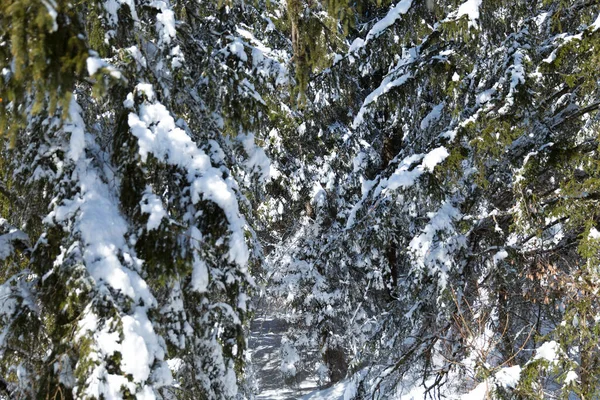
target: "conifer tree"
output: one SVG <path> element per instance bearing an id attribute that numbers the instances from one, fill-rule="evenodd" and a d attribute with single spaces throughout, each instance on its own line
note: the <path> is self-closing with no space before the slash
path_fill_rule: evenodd
<path id="1" fill-rule="evenodd" d="M 11 2 L 2 6 L 1 66 L 4 77 L 0 91 L 4 141 L 2 153 L 4 237 L 3 246 L 1 373 L 4 392 L 12 397 L 95 398 L 236 398 L 244 392 L 245 327 L 251 311 L 249 298 L 254 282 L 252 274 L 260 259 L 260 248 L 249 222 L 260 196 L 254 198 L 269 175 L 269 161 L 256 143 L 254 131 L 261 134 L 260 116 L 266 104 L 257 90 L 286 83 L 286 70 L 253 36 L 253 28 L 266 25 L 260 10 L 237 2 L 196 4 L 160 2 Z M 244 10 L 252 29 L 240 30 Z"/>
<path id="2" fill-rule="evenodd" d="M 332 67 L 310 80 L 308 102 L 315 111 L 305 124 L 307 141 L 319 139 L 323 146 L 309 148 L 307 187 L 314 184 L 304 222 L 272 258 L 275 290 L 290 302 L 291 338 L 298 348 L 317 349 L 332 381 L 351 376 L 364 395 L 386 398 L 414 383 L 432 396 L 475 389 L 500 396 L 540 396 L 550 390 L 592 398 L 597 393 L 593 370 L 593 302 L 595 238 L 593 211 L 578 205 L 580 199 L 593 207 L 589 154 L 596 151 L 593 129 L 597 104 L 594 81 L 598 73 L 590 69 L 595 55 L 597 5 L 587 2 L 436 2 L 432 5 L 406 0 L 381 9 L 359 37 L 351 41 L 347 54 Z M 556 346 L 556 358 L 546 359 L 548 346 Z M 587 210 L 583 215 L 565 204 Z"/>
<path id="3" fill-rule="evenodd" d="M 253 398 L 247 341 L 255 294 L 263 289 L 270 300 L 285 304 L 289 329 L 283 341 L 283 372 L 317 373 L 324 384 L 346 381 L 346 398 L 393 398 L 407 393 L 430 398 L 470 396 L 501 398 L 596 398 L 599 394 L 598 267 L 600 244 L 598 205 L 598 55 L 600 51 L 600 4 L 587 0 L 544 0 L 252 1 L 131 1 L 6 0 L 0 6 L 0 292 L 0 398 L 163 398 L 218 399 Z"/>

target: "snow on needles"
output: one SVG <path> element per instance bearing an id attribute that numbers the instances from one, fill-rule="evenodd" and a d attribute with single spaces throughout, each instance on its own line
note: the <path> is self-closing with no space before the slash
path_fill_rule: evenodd
<path id="1" fill-rule="evenodd" d="M 424 130 L 428 128 L 433 125 L 440 119 L 442 111 L 445 105 L 445 102 L 441 102 L 441 103 L 435 106 L 423 119 L 420 124 L 420 128 Z"/>
<path id="2" fill-rule="evenodd" d="M 454 264 L 451 255 L 452 251 L 459 248 L 462 244 L 460 235 L 454 235 L 453 222 L 462 216 L 458 209 L 454 207 L 451 203 L 447 201 L 440 208 L 437 212 L 429 214 L 430 220 L 420 235 L 414 237 L 410 242 L 409 247 L 413 261 L 419 270 L 431 275 L 439 275 L 439 284 L 442 290 L 446 287 L 448 273 Z M 436 240 L 438 233 L 443 231 L 449 233 L 449 237 L 444 240 Z"/>
<path id="3" fill-rule="evenodd" d="M 409 187 L 415 184 L 416 180 L 425 172 L 433 172 L 434 168 L 445 160 L 450 155 L 445 147 L 441 146 L 432 150 L 426 154 L 417 154 L 407 157 L 401 161 L 392 175 L 388 178 L 382 179 L 373 192 L 373 196 L 378 196 L 383 193 L 385 195 L 390 191 Z M 351 208 L 348 218 L 345 229 L 350 229 L 355 223 L 357 213 L 359 209 L 364 203 L 368 196 L 370 191 L 374 185 L 374 181 L 363 182 L 366 186 L 363 191 L 362 198 Z M 419 161 L 420 163 L 415 166 Z"/>
<path id="4" fill-rule="evenodd" d="M 117 398 L 121 397 L 121 388 L 125 386 L 140 399 L 155 399 L 154 389 L 171 382 L 171 375 L 164 361 L 164 341 L 155 333 L 147 315 L 148 308 L 156 306 L 156 301 L 144 279 L 140 276 L 142 261 L 136 257 L 134 249 L 128 247 L 126 240 L 128 225 L 115 202 L 115 195 L 103 180 L 93 161 L 85 158 L 85 147 L 94 147 L 93 138 L 85 135 L 85 128 L 80 107 L 73 97 L 69 111 L 70 120 L 64 129 L 78 136 L 76 141 L 71 138 L 70 156 L 74 164 L 73 178 L 78 187 L 78 192 L 70 199 L 65 199 L 52 210 L 44 220 L 46 224 L 73 224 L 76 241 L 69 251 L 75 256 L 81 253 L 81 261 L 88 273 L 94 286 L 94 296 L 105 297 L 114 292 L 119 292 L 133 300 L 136 305 L 130 312 L 122 312 L 116 300 L 111 301 L 116 313 L 108 320 L 97 315 L 95 301 L 89 303 L 79 323 L 77 338 L 91 337 L 90 352 L 80 362 L 92 361 L 90 374 L 83 389 L 86 396 Z M 124 376 L 109 372 L 104 361 L 116 352 L 122 355 L 121 370 L 132 377 L 131 381 Z M 162 370 L 160 377 L 155 377 L 152 371 Z M 81 137 L 87 139 L 88 143 L 82 142 Z"/>
<path id="5" fill-rule="evenodd" d="M 165 353 L 155 332 L 144 307 L 137 307 L 132 315 L 126 315 L 121 318 L 122 328 L 122 338 L 118 331 L 112 329 L 113 320 L 112 318 L 102 324 L 95 312 L 88 306 L 80 323 L 78 337 L 87 336 L 93 339 L 95 354 L 93 353 L 91 359 L 96 364 L 93 371 L 87 379 L 84 391 L 87 395 L 97 398 L 101 397 L 115 399 L 122 398 L 122 386 L 126 387 L 132 393 L 137 393 L 136 399 L 152 400 L 156 398 L 152 385 L 156 388 L 171 383 L 172 377 L 167 365 L 163 360 Z M 111 357 L 116 351 L 122 355 L 121 368 L 124 373 L 132 376 L 133 381 L 129 381 L 125 376 L 110 373 L 102 362 L 101 357 Z M 157 373 L 152 373 L 152 366 L 158 361 L 161 365 L 156 369 Z M 145 383 L 151 379 L 155 381 L 150 385 Z M 141 388 L 136 391 L 136 383 L 140 384 Z"/>
<path id="6" fill-rule="evenodd" d="M 386 188 L 386 190 L 394 190 L 401 187 L 405 188 L 413 185 L 417 178 L 418 178 L 425 172 L 433 172 L 434 168 L 445 160 L 450 155 L 445 147 L 441 146 L 432 150 L 425 155 L 419 154 L 413 155 L 406 158 L 402 161 L 394 173 L 387 179 L 382 181 L 380 185 L 381 188 Z M 421 163 L 415 167 L 411 168 L 417 161 L 421 161 Z"/>
<path id="7" fill-rule="evenodd" d="M 598 16 L 595 20 L 591 26 L 592 31 L 594 32 L 600 28 L 600 15 L 598 15 Z"/>
<path id="8" fill-rule="evenodd" d="M 209 200 L 217 204 L 223 211 L 228 221 L 231 233 L 230 237 L 229 254 L 230 261 L 236 262 L 239 267 L 244 271 L 249 257 L 249 251 L 245 241 L 244 233 L 246 224 L 244 218 L 240 215 L 236 196 L 233 189 L 233 183 L 228 179 L 224 179 L 222 171 L 211 166 L 210 157 L 201 150 L 184 130 L 176 126 L 173 118 L 165 106 L 157 102 L 153 104 L 145 103 L 139 106 L 139 115 L 135 113 L 130 113 L 128 121 L 132 134 L 138 138 L 139 151 L 142 161 L 146 160 L 149 154 L 153 154 L 157 159 L 179 167 L 187 172 L 187 179 L 190 184 L 192 201 L 196 203 L 203 199 Z"/>
<path id="9" fill-rule="evenodd" d="M 368 106 L 372 103 L 376 103 L 380 96 L 384 95 L 394 88 L 405 84 L 413 75 L 409 72 L 400 75 L 400 72 L 413 63 L 414 63 L 417 58 L 417 48 L 412 48 L 399 60 L 397 64 L 384 78 L 380 85 L 366 97 L 360 109 L 354 119 L 352 125 L 352 129 L 357 129 L 364 121 L 364 117 L 368 110 Z"/>
<path id="10" fill-rule="evenodd" d="M 0 235 L 0 262 L 6 259 L 12 255 L 14 251 L 13 243 L 17 242 L 28 243 L 29 239 L 27 235 L 22 231 L 15 228 L 9 225 L 8 221 L 3 218 L 0 218 L 0 228 L 7 233 L 5 233 Z"/>
<path id="11" fill-rule="evenodd" d="M 163 218 L 167 216 L 167 212 L 164 208 L 162 201 L 157 195 L 153 193 L 151 188 L 148 186 L 142 198 L 141 209 L 142 213 L 150 214 L 149 215 L 147 226 L 148 231 L 150 231 L 158 228 Z"/>
<path id="12" fill-rule="evenodd" d="M 407 13 L 412 4 L 412 0 L 401 0 L 393 7 L 388 12 L 385 17 L 384 17 L 376 23 L 373 26 L 367 34 L 364 40 L 360 39 L 355 40 L 350 49 L 351 52 L 356 51 L 366 45 L 371 40 L 377 37 L 390 26 L 396 22 L 400 17 L 402 15 Z"/>
<path id="13" fill-rule="evenodd" d="M 271 166 L 271 161 L 261 147 L 256 145 L 254 134 L 249 133 L 247 134 L 242 134 L 238 136 L 238 140 L 242 143 L 244 150 L 248 156 L 244 163 L 248 172 L 256 174 L 258 177 L 259 182 L 268 182 L 270 178 Z"/>
<path id="14" fill-rule="evenodd" d="M 522 370 L 519 365 L 515 365 L 510 367 L 505 367 L 499 370 L 495 375 L 496 378 L 500 384 L 506 388 L 514 388 L 518 385 L 521 375 Z"/>
<path id="15" fill-rule="evenodd" d="M 55 215 L 58 219 L 60 216 L 67 217 L 77 208 L 78 215 L 77 230 L 80 234 L 85 247 L 83 255 L 86 267 L 96 282 L 106 282 L 110 287 L 119 291 L 137 301 L 142 300 L 145 304 L 154 305 L 155 301 L 146 283 L 136 271 L 141 264 L 127 245 L 125 239 L 127 232 L 127 223 L 120 214 L 118 208 L 112 200 L 107 185 L 102 182 L 95 169 L 89 168 L 82 162 L 78 165 L 77 172 L 79 176 L 80 190 L 79 196 L 70 204 L 57 208 Z M 129 254 L 124 259 L 130 261 L 130 265 L 123 265 L 120 260 L 120 254 Z"/>
<path id="16" fill-rule="evenodd" d="M 450 155 L 445 147 L 438 147 L 427 154 L 423 159 L 422 163 L 422 167 L 429 172 L 433 172 L 434 167 L 436 166 L 446 159 Z"/>
<path id="17" fill-rule="evenodd" d="M 482 0 L 469 0 L 462 4 L 461 4 L 457 11 L 456 18 L 460 18 L 464 15 L 467 15 L 469 19 L 469 26 L 477 27 L 477 23 L 476 21 L 479 17 L 479 9 L 482 3 Z"/>
<path id="18" fill-rule="evenodd" d="M 403 85 L 411 76 L 411 73 L 406 73 L 397 78 L 394 79 L 392 75 L 386 76 L 380 86 L 368 95 L 360 109 L 351 126 L 355 129 L 362 123 L 364 119 L 364 115 L 367 110 L 367 106 L 372 103 L 377 101 L 379 97 L 385 94 L 395 87 Z"/>
<path id="19" fill-rule="evenodd" d="M 407 13 L 410 8 L 412 4 L 412 0 L 402 0 L 392 7 L 385 17 L 378 21 L 371 29 L 366 36 L 365 41 L 366 42 L 380 35 L 382 31 L 383 31 L 393 24 L 400 16 Z"/>
<path id="20" fill-rule="evenodd" d="M 552 363 L 557 362 L 559 358 L 560 348 L 559 344 L 555 341 L 546 342 L 536 349 L 534 360 L 542 359 L 548 361 Z"/>
<path id="21" fill-rule="evenodd" d="M 74 175 L 78 180 L 80 191 L 73 199 L 64 202 L 49 213 L 44 222 L 49 223 L 65 221 L 73 216 L 77 216 L 75 230 L 80 235 L 84 248 L 83 255 L 86 268 L 97 283 L 105 282 L 112 288 L 121 292 L 134 300 L 142 300 L 145 304 L 152 305 L 155 301 L 146 284 L 136 271 L 141 263 L 134 255 L 125 242 L 125 236 L 127 232 L 127 224 L 114 203 L 107 185 L 103 182 L 98 173 L 83 157 L 83 144 L 77 140 L 75 146 L 71 139 L 71 148 L 69 152 L 77 161 Z M 69 111 L 70 121 L 65 130 L 75 132 L 79 135 L 83 136 L 84 129 L 83 120 L 80 115 L 82 109 L 73 99 Z M 123 252 L 129 254 L 130 265 L 124 266 L 120 260 L 120 256 Z"/>
<path id="22" fill-rule="evenodd" d="M 466 15 L 468 18 L 468 26 L 471 27 L 478 28 L 477 20 L 479 19 L 480 15 L 480 8 L 483 0 L 467 0 L 466 2 L 462 3 L 456 11 L 448 15 L 448 17 L 441 22 L 446 22 L 456 20 Z"/>
<path id="23" fill-rule="evenodd" d="M 74 99 L 71 99 L 69 110 L 69 121 L 66 122 L 64 126 L 64 132 L 71 133 L 70 140 L 70 146 L 68 154 L 71 159 L 76 162 L 82 156 L 85 149 L 84 123 L 80 114 L 80 108 Z"/>

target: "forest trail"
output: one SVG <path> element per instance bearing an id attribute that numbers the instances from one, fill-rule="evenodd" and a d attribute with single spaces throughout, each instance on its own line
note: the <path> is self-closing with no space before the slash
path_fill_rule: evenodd
<path id="1" fill-rule="evenodd" d="M 259 400 L 293 400 L 300 399 L 320 389 L 315 376 L 299 373 L 293 385 L 286 381 L 280 369 L 281 362 L 280 353 L 280 347 L 282 338 L 287 329 L 287 323 L 281 315 L 269 305 L 257 312 L 258 317 L 252 321 L 248 346 L 258 389 L 258 393 L 254 399 Z"/>

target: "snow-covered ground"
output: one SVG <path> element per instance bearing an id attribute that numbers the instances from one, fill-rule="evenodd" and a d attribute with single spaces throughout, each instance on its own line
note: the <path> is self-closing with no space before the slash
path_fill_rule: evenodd
<path id="1" fill-rule="evenodd" d="M 281 343 L 288 326 L 282 311 L 276 304 L 266 304 L 259 302 L 256 318 L 252 321 L 248 345 L 256 392 L 255 400 L 351 400 L 356 393 L 356 385 L 352 377 L 328 387 L 321 387 L 315 374 L 299 371 L 294 380 L 286 379 L 282 371 Z M 471 381 L 465 383 L 465 377 L 450 373 L 448 385 L 443 391 L 443 397 L 452 400 L 486 400 L 494 387 L 514 388 L 519 380 L 521 366 L 501 367 L 496 374 L 483 382 Z M 434 381 L 429 381 L 424 387 L 421 375 L 407 374 L 397 386 L 394 394 L 387 393 L 385 398 L 391 400 L 420 400 L 427 397 L 425 386 L 431 385 Z M 556 360 L 556 342 L 549 342 L 538 348 L 536 358 L 543 358 L 551 362 Z M 573 371 L 571 379 L 577 379 Z M 313 354 L 308 357 L 317 357 Z"/>
<path id="2" fill-rule="evenodd" d="M 345 400 L 344 395 L 348 386 L 348 381 L 343 381 L 327 389 L 319 390 L 314 391 L 302 397 L 301 396 L 301 400 Z"/>
<path id="3" fill-rule="evenodd" d="M 258 393 L 255 400 L 286 400 L 299 399 L 303 396 L 318 389 L 318 384 L 315 377 L 304 374 L 298 374 L 294 383 L 286 380 L 280 369 L 281 363 L 280 352 L 281 340 L 287 328 L 286 322 L 275 314 L 270 313 L 265 316 L 260 316 L 253 321 L 251 327 L 251 335 L 249 339 L 249 351 L 257 381 Z"/>

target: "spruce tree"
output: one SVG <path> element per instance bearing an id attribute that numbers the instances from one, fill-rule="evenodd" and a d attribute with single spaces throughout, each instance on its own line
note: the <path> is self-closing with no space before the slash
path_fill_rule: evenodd
<path id="1" fill-rule="evenodd" d="M 503 396 L 535 396 L 550 390 L 587 397 L 596 395 L 593 327 L 595 234 L 592 210 L 579 205 L 580 200 L 594 208 L 592 161 L 597 146 L 592 134 L 597 107 L 594 64 L 598 6 L 588 2 L 434 2 L 402 1 L 380 9 L 358 38 L 348 37 L 349 51 L 334 66 L 310 80 L 308 102 L 316 111 L 306 124 L 308 136 L 324 145 L 306 150 L 313 189 L 303 224 L 272 259 L 275 292 L 288 299 L 293 327 L 290 333 L 298 348 L 317 348 L 333 382 L 342 378 L 339 366 L 364 395 L 387 398 L 411 386 L 421 386 L 424 395 L 477 391 Z M 547 360 L 547 348 L 556 348 L 556 359 Z"/>
<path id="2" fill-rule="evenodd" d="M 416 397 L 593 398 L 599 396 L 598 321 L 598 107 L 599 3 L 586 0 L 534 0 L 262 1 L 249 2 L 8 0 L 0 3 L 0 262 L 0 391 L 5 398 L 168 398 L 213 399 L 252 398 L 253 376 L 246 346 L 255 296 L 259 293 L 285 306 L 289 329 L 283 341 L 283 372 L 317 373 L 324 385 L 345 381 L 345 398 L 394 398 L 409 393 Z"/>
<path id="3" fill-rule="evenodd" d="M 241 3 L 203 4 L 156 2 L 12 2 L 2 5 L 2 80 L 0 109 L 5 133 L 2 151 L 4 232 L 2 253 L 5 267 L 2 280 L 2 380 L 4 392 L 18 398 L 237 398 L 245 393 L 245 327 L 251 313 L 250 295 L 261 256 L 255 234 L 248 222 L 260 198 L 260 189 L 269 173 L 269 161 L 256 143 L 262 130 L 260 118 L 266 104 L 257 90 L 285 83 L 286 73 L 277 60 L 249 43 L 254 29 L 266 25 L 258 9 Z M 252 28 L 239 30 L 245 20 Z"/>

